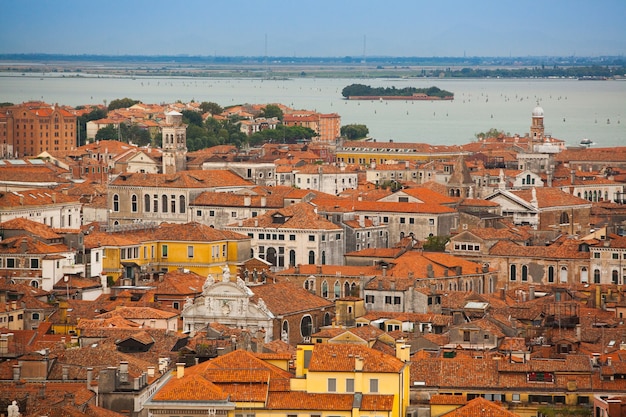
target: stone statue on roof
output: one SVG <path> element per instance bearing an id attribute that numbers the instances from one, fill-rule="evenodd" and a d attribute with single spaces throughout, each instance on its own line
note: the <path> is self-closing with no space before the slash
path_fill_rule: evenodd
<path id="1" fill-rule="evenodd" d="M 228 267 L 229 266 L 224 266 L 222 272 L 223 270 L 222 281 L 225 282 L 229 282 L 230 280 L 230 271 Z"/>
<path id="2" fill-rule="evenodd" d="M 210 286 L 214 284 L 215 281 L 212 275 L 213 274 L 209 274 L 203 285 L 203 293 L 207 294 L 206 293 Z"/>
<path id="3" fill-rule="evenodd" d="M 11 404 L 7 407 L 7 416 L 10 417 L 20 417 L 19 406 L 18 406 L 16 401 L 14 399 Z"/>

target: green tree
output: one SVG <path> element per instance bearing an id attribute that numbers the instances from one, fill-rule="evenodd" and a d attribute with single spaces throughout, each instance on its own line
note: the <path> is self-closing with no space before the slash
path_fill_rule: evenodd
<path id="1" fill-rule="evenodd" d="M 506 134 L 503 130 L 495 129 L 497 128 L 492 128 L 485 132 L 479 132 L 475 134 L 475 137 L 479 139 L 482 138 L 496 138 L 500 136 L 501 135 L 506 135 Z"/>
<path id="2" fill-rule="evenodd" d="M 424 251 L 437 252 L 444 252 L 446 243 L 450 240 L 450 236 L 428 236 L 424 242 L 423 247 Z"/>
<path id="3" fill-rule="evenodd" d="M 80 141 L 78 145 L 81 146 L 86 143 L 86 126 L 87 122 L 95 120 L 104 119 L 107 115 L 107 110 L 100 108 L 94 108 L 92 111 L 77 118 L 78 126 L 78 137 Z"/>
<path id="4" fill-rule="evenodd" d="M 282 121 L 284 116 L 283 112 L 279 106 L 277 105 L 272 104 L 268 104 L 263 108 L 260 117 L 271 118 L 275 117 Z"/>
<path id="5" fill-rule="evenodd" d="M 202 116 L 201 114 L 195 111 L 187 110 L 182 110 L 183 120 L 185 123 L 202 127 L 203 123 Z"/>
<path id="6" fill-rule="evenodd" d="M 146 146 L 152 142 L 149 132 L 136 124 L 126 123 L 120 123 L 120 140 L 127 143 L 131 143 L 140 146 Z"/>
<path id="7" fill-rule="evenodd" d="M 116 99 L 112 100 L 109 104 L 108 109 L 110 111 L 115 109 L 132 107 L 134 105 L 140 102 L 139 100 L 135 100 L 128 98 L 124 98 L 122 99 Z"/>
<path id="8" fill-rule="evenodd" d="M 340 130 L 341 136 L 345 137 L 350 140 L 355 140 L 365 138 L 369 135 L 369 131 L 366 125 L 358 124 L 350 124 L 342 126 Z"/>
<path id="9" fill-rule="evenodd" d="M 224 111 L 222 107 L 218 104 L 213 102 L 202 102 L 200 105 L 201 110 L 205 113 L 209 113 L 212 115 L 216 115 L 220 114 Z"/>
<path id="10" fill-rule="evenodd" d="M 119 136 L 119 131 L 116 127 L 111 124 L 109 124 L 109 125 L 105 127 L 98 130 L 95 136 L 96 141 L 97 140 L 118 140 Z"/>

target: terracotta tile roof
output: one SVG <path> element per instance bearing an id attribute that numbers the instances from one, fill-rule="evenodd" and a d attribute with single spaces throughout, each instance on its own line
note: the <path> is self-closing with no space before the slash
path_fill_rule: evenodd
<path id="1" fill-rule="evenodd" d="M 318 371 L 323 372 L 327 371 L 342 372 L 354 372 L 355 368 L 355 358 L 360 357 L 364 359 L 363 368 L 363 372 L 396 373 L 400 372 L 404 365 L 404 363 L 395 357 L 361 345 L 341 344 L 316 344 L 309 365 L 309 370 L 313 372 Z"/>
<path id="2" fill-rule="evenodd" d="M 67 170 L 57 167 L 50 163 L 34 165 L 25 160 L 24 163 L 19 165 L 10 161 L 5 160 L 4 164 L 0 164 L 0 181 L 25 183 L 68 183 L 71 181 L 65 178 L 68 174 Z"/>
<path id="3" fill-rule="evenodd" d="M 29 236 L 15 236 L 0 241 L 0 254 L 21 254 L 28 253 L 26 254 L 49 255 L 65 253 L 69 252 L 69 248 L 65 245 L 60 243 L 58 244 L 47 244 Z"/>
<path id="4" fill-rule="evenodd" d="M 418 214 L 422 213 L 435 214 L 455 213 L 457 211 L 452 208 L 430 202 L 422 203 L 396 202 L 364 201 L 355 201 L 351 199 L 343 198 L 326 199 L 320 198 L 315 198 L 311 203 L 315 205 L 322 211 L 332 212 L 338 209 L 353 211 L 403 213 L 414 213 Z"/>
<path id="5" fill-rule="evenodd" d="M 196 206 L 237 207 L 268 208 L 266 209 L 283 207 L 283 197 L 280 195 L 275 196 L 257 195 L 244 195 L 227 193 L 207 192 L 202 193 L 195 198 L 192 204 Z"/>
<path id="6" fill-rule="evenodd" d="M 357 277 L 361 275 L 368 276 L 374 275 L 380 273 L 380 270 L 374 266 L 350 266 L 328 265 L 314 265 L 305 264 L 297 266 L 299 275 L 335 275 L 340 274 L 343 276 L 353 276 Z M 296 266 L 288 269 L 281 271 L 276 274 L 277 276 L 284 275 L 291 275 L 296 274 Z"/>
<path id="7" fill-rule="evenodd" d="M 508 240 L 501 240 L 489 249 L 489 255 L 502 256 L 521 256 L 529 258 L 545 258 L 568 259 L 590 259 L 589 252 L 580 251 L 579 248 L 580 241 L 571 240 L 560 245 L 556 244 L 547 246 L 523 246 Z"/>
<path id="8" fill-rule="evenodd" d="M 52 239 L 60 239 L 63 237 L 54 231 L 50 226 L 24 218 L 17 218 L 0 223 L 0 228 L 4 230 L 18 230 L 23 231 L 47 240 Z"/>
<path id="9" fill-rule="evenodd" d="M 524 190 L 513 190 L 508 192 L 514 195 L 529 203 L 533 200 L 533 189 L 536 193 L 537 203 L 539 209 L 567 206 L 571 206 L 592 205 L 589 201 L 562 191 L 556 188 L 542 187 Z"/>
<path id="10" fill-rule="evenodd" d="M 626 160 L 626 147 L 621 147 L 599 148 L 592 147 L 590 148 L 572 148 L 564 150 L 555 156 L 556 161 L 566 163 L 591 161 L 596 162 L 604 162 L 608 163 L 613 161 L 622 162 Z"/>
<path id="11" fill-rule="evenodd" d="M 458 395 L 433 394 L 430 399 L 430 405 L 463 405 L 467 403 L 467 401 L 464 396 Z"/>
<path id="12" fill-rule="evenodd" d="M 169 312 L 153 308 L 145 307 L 120 307 L 116 309 L 96 316 L 97 319 L 107 319 L 116 316 L 131 320 L 154 319 L 170 319 L 179 315 L 177 313 Z"/>
<path id="13" fill-rule="evenodd" d="M 263 344 L 263 350 L 266 352 L 271 352 L 277 354 L 284 354 L 295 355 L 296 351 L 295 347 L 292 346 L 279 339 Z"/>
<path id="14" fill-rule="evenodd" d="M 444 414 L 440 417 L 520 417 L 520 415 L 509 411 L 500 405 L 485 399 L 481 397 L 477 397 L 470 401 L 465 405 L 453 411 Z"/>
<path id="15" fill-rule="evenodd" d="M 229 395 L 220 388 L 202 376 L 196 374 L 181 378 L 176 378 L 176 375 L 169 381 L 153 396 L 152 401 L 224 401 L 228 400 Z"/>
<path id="16" fill-rule="evenodd" d="M 227 240 L 246 240 L 250 237 L 228 230 L 219 230 L 203 224 L 194 222 L 182 224 L 163 222 L 153 228 L 133 231 L 113 232 L 93 232 L 85 236 L 85 247 L 89 248 L 93 248 L 105 246 L 129 246 L 151 241 L 171 241 L 208 242 Z"/>
<path id="17" fill-rule="evenodd" d="M 157 282 L 154 293 L 158 295 L 177 295 L 184 296 L 189 295 L 191 296 L 198 295 L 202 292 L 202 288 L 206 278 L 199 275 L 193 272 L 169 271 L 163 277 L 163 281 Z"/>
<path id="18" fill-rule="evenodd" d="M 0 192 L 0 209 L 7 210 L 12 208 L 29 207 L 34 207 L 49 206 L 57 204 L 80 204 L 79 199 L 76 197 L 50 191 L 51 190 L 44 190 L 34 189 L 36 190 L 31 190 L 4 192 Z"/>
<path id="19" fill-rule="evenodd" d="M 315 207 L 308 203 L 298 203 L 276 210 L 272 210 L 260 216 L 244 220 L 240 225 L 237 223 L 229 225 L 229 227 L 241 227 L 248 228 L 253 227 L 263 229 L 268 228 L 272 229 L 313 230 L 341 230 L 341 227 L 327 220 L 322 216 L 317 214 Z M 280 221 L 274 220 L 279 218 Z"/>
<path id="20" fill-rule="evenodd" d="M 116 179 L 111 182 L 111 186 L 165 188 L 211 189 L 225 187 L 250 187 L 254 185 L 231 171 L 225 170 L 196 170 L 194 171 L 183 171 L 172 174 L 162 174 L 130 173 L 120 174 Z"/>
<path id="21" fill-rule="evenodd" d="M 279 283 L 269 283 L 257 286 L 251 288 L 254 294 L 252 298 L 253 302 L 258 302 L 259 299 L 263 299 L 268 309 L 275 315 L 287 315 L 301 312 L 326 308 L 330 308 L 334 305 L 333 302 L 311 293 L 303 288 L 291 282 L 281 282 Z"/>

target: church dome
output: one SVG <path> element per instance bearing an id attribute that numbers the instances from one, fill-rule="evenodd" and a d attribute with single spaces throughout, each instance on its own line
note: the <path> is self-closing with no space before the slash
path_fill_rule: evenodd
<path id="1" fill-rule="evenodd" d="M 536 106 L 533 110 L 532 112 L 532 116 L 535 117 L 543 117 L 544 115 L 544 111 L 542 107 L 538 106 Z"/>

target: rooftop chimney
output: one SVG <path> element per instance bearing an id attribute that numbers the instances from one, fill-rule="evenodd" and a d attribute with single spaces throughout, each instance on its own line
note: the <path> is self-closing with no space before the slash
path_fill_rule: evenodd
<path id="1" fill-rule="evenodd" d="M 185 364 L 183 363 L 176 363 L 176 377 L 179 379 L 183 377 L 184 375 L 184 370 Z"/>

